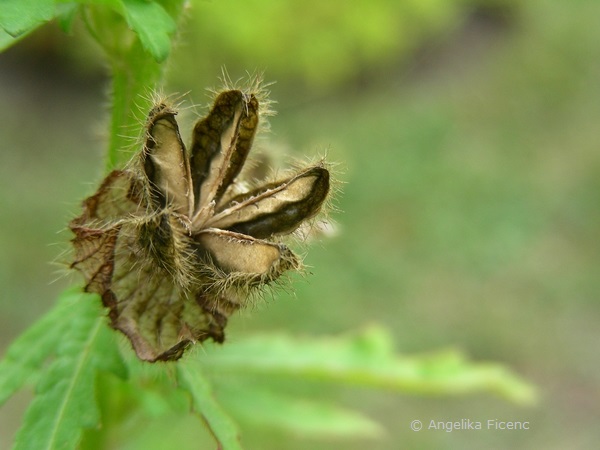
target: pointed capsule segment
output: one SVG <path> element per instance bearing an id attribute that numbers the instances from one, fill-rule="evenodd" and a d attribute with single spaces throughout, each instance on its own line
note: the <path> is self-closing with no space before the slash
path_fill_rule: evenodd
<path id="1" fill-rule="evenodd" d="M 283 272 L 299 265 L 296 257 L 286 246 L 264 241 L 234 232 L 210 228 L 199 233 L 194 239 L 208 252 L 214 264 L 226 273 L 233 273 L 246 274 L 252 277 L 264 277 L 268 279 L 275 279 Z"/>
<path id="2" fill-rule="evenodd" d="M 210 222 L 210 226 L 245 234 L 259 239 L 268 238 L 275 235 L 293 232 L 303 222 L 318 213 L 329 191 L 329 171 L 322 166 L 313 166 L 288 179 L 263 186 L 255 190 L 232 199 L 227 207 L 220 211 Z"/>
<path id="3" fill-rule="evenodd" d="M 196 124 L 193 135 L 193 141 L 191 151 L 191 171 L 196 202 L 195 210 L 197 213 L 201 206 L 210 204 L 213 200 L 217 202 L 241 170 L 251 147 L 257 129 L 259 104 L 254 95 L 247 95 L 238 90 L 230 90 L 222 93 L 218 96 L 208 116 Z"/>
<path id="4" fill-rule="evenodd" d="M 160 104 L 153 108 L 149 115 L 147 130 L 147 140 L 142 153 L 143 167 L 150 183 L 151 195 L 156 208 L 160 209 L 170 206 L 177 212 L 187 216 L 191 215 L 193 203 L 193 195 L 189 164 L 186 154 L 185 147 L 181 139 L 174 111 L 164 104 Z"/>

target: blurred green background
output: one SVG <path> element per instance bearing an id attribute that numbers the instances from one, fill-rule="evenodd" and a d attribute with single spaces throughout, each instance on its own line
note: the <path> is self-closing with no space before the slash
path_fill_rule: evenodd
<path id="1" fill-rule="evenodd" d="M 501 361 L 539 386 L 541 399 L 536 407 L 523 409 L 487 395 L 453 398 L 402 397 L 360 390 L 337 390 L 330 395 L 344 404 L 364 411 L 384 424 L 387 434 L 378 440 L 326 441 L 305 439 L 250 425 L 242 427 L 247 448 L 304 448 L 509 448 L 588 449 L 599 443 L 600 361 L 595 345 L 599 341 L 600 191 L 600 48 L 600 2 L 436 0 L 322 1 L 195 1 L 182 28 L 168 72 L 166 92 L 186 93 L 190 103 L 203 105 L 210 100 L 204 88 L 217 86 L 222 65 L 234 79 L 256 70 L 264 70 L 278 114 L 270 120 L 272 132 L 257 145 L 284 161 L 283 150 L 295 158 L 327 151 L 330 159 L 342 163 L 343 194 L 337 199 L 337 234 L 310 248 L 306 261 L 312 274 L 295 282 L 295 295 L 283 293 L 232 320 L 229 338 L 236 340 L 256 330 L 286 330 L 299 335 L 342 334 L 375 322 L 392 329 L 399 352 L 409 354 L 456 346 L 477 360 Z M 60 265 L 51 264 L 67 246 L 66 222 L 78 211 L 80 200 L 94 190 L 102 175 L 107 81 L 101 53 L 79 28 L 69 37 L 50 24 L 0 56 L 0 246 L 0 350 L 53 304 L 56 295 L 71 282 Z M 529 431 L 410 431 L 412 419 L 445 421 L 462 419 L 530 421 Z M 9 446 L 29 396 L 23 392 L 0 410 L 0 449 Z M 195 119 L 190 109 L 183 120 Z M 173 433 L 184 428 L 168 424 Z"/>

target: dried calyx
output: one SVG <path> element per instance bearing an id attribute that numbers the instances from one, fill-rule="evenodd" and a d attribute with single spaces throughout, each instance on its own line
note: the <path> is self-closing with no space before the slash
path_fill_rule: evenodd
<path id="1" fill-rule="evenodd" d="M 249 298 L 278 280 L 285 271 L 301 269 L 301 261 L 288 247 L 280 242 L 280 237 L 292 233 L 318 213 L 328 198 L 330 187 L 329 171 L 323 161 L 303 169 L 283 179 L 267 182 L 247 192 L 240 192 L 238 179 L 251 148 L 261 118 L 261 108 L 256 93 L 233 89 L 218 94 L 208 115 L 196 123 L 189 152 L 183 144 L 175 117 L 178 112 L 162 101 L 150 110 L 147 120 L 145 142 L 139 156 L 126 169 L 113 171 L 105 179 L 96 193 L 84 201 L 82 214 L 69 224 L 73 233 L 74 259 L 71 266 L 83 273 L 86 291 L 98 293 L 107 307 L 113 327 L 123 332 L 130 339 L 139 358 L 149 361 L 178 359 L 189 345 L 209 338 L 222 343 L 228 316 L 249 302 Z"/>

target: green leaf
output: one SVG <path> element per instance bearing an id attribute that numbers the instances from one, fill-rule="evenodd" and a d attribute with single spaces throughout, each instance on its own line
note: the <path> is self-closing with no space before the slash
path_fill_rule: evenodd
<path id="1" fill-rule="evenodd" d="M 73 23 L 78 11 L 80 7 L 78 4 L 74 3 L 63 4 L 59 3 L 57 6 L 57 21 L 62 31 L 66 33 L 70 33 L 73 27 Z"/>
<path id="2" fill-rule="evenodd" d="M 317 438 L 345 437 L 370 438 L 381 436 L 383 432 L 381 426 L 360 413 L 322 402 L 317 402 L 299 398 L 281 395 L 255 387 L 243 389 L 237 389 L 228 385 L 219 390 L 223 395 L 219 395 L 223 403 L 231 413 L 252 424 L 273 426 L 306 436 Z"/>
<path id="3" fill-rule="evenodd" d="M 181 16 L 184 5 L 184 0 L 171 0 L 168 4 L 168 13 L 159 3 L 140 0 L 102 0 L 102 6 L 84 8 L 82 16 L 89 32 L 104 50 L 112 71 L 112 107 L 108 149 L 106 161 L 107 170 L 119 168 L 129 160 L 133 151 L 138 151 L 130 144 L 136 141 L 145 120 L 145 114 L 152 107 L 151 92 L 155 91 L 162 76 L 164 67 L 162 63 L 168 56 L 171 46 L 170 37 L 176 29 L 174 18 Z"/>
<path id="4" fill-rule="evenodd" d="M 66 449 L 75 448 L 81 436 L 82 429 L 97 426 L 99 421 L 99 413 L 95 398 L 95 379 L 98 370 L 110 371 L 120 376 L 124 376 L 125 368 L 114 340 L 114 332 L 107 327 L 105 315 L 102 306 L 96 297 L 81 294 L 80 298 L 71 305 L 71 321 L 63 325 L 61 339 L 56 352 L 56 357 L 41 375 L 36 390 L 36 395 L 26 412 L 24 420 L 16 438 L 15 450 L 34 449 Z"/>
<path id="5" fill-rule="evenodd" d="M 157 62 L 162 62 L 168 57 L 171 47 L 171 36 L 174 32 L 176 28 L 175 22 L 159 3 L 140 0 L 123 0 L 124 15 L 128 24 L 137 34 L 145 50 L 153 56 Z"/>
<path id="6" fill-rule="evenodd" d="M 273 375 L 307 379 L 349 385 L 356 385 L 407 393 L 435 395 L 452 395 L 479 392 L 493 392 L 518 403 L 531 403 L 535 398 L 535 389 L 499 364 L 469 362 L 459 351 L 447 351 L 423 356 L 401 356 L 393 353 L 391 336 L 382 329 L 372 328 L 359 335 L 339 338 L 303 339 L 294 339 L 284 334 L 258 335 L 226 345 L 216 351 L 209 351 L 210 347 L 205 346 L 207 351 L 198 357 L 199 361 L 214 372 L 243 375 L 252 373 L 264 376 Z"/>
<path id="7" fill-rule="evenodd" d="M 43 364 L 56 350 L 65 330 L 74 318 L 75 310 L 72 306 L 82 298 L 81 288 L 66 290 L 59 298 L 55 306 L 33 325 L 22 334 L 9 346 L 3 359 L 0 363 L 0 405 L 26 383 L 38 374 L 39 370 Z"/>
<path id="8" fill-rule="evenodd" d="M 239 432 L 236 425 L 215 399 L 212 394 L 210 384 L 206 379 L 202 373 L 201 365 L 197 362 L 189 358 L 178 363 L 177 371 L 180 384 L 185 389 L 191 394 L 193 406 L 198 413 L 202 415 L 222 450 L 240 450 L 242 449 L 239 439 Z"/>
<path id="9" fill-rule="evenodd" d="M 17 38 L 13 37 L 1 28 L 0 29 L 0 52 L 4 51 L 5 50 L 18 42 L 24 37 L 27 35 L 25 33 Z"/>
<path id="10" fill-rule="evenodd" d="M 13 37 L 18 37 L 33 30 L 42 24 L 52 19 L 55 11 L 54 0 L 3 0 L 0 9 L 0 27 Z"/>
<path id="11" fill-rule="evenodd" d="M 121 340 L 122 353 L 126 362 L 129 376 L 126 384 L 127 396 L 134 397 L 141 410 L 150 417 L 159 417 L 177 412 L 184 414 L 189 412 L 189 395 L 176 387 L 173 381 L 176 376 L 176 365 L 162 364 L 153 364 L 139 359 L 133 350 L 129 341 Z"/>

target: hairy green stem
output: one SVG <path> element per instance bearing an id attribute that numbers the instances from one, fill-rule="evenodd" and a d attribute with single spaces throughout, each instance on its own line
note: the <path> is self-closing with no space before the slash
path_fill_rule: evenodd
<path id="1" fill-rule="evenodd" d="M 123 16 L 113 10 L 96 6 L 90 6 L 83 9 L 82 16 L 89 32 L 105 52 L 111 72 L 111 116 L 109 128 L 109 138 L 105 164 L 107 171 L 123 166 L 137 149 L 135 144 L 138 143 L 145 117 L 151 106 L 152 96 L 161 81 L 165 65 L 164 61 L 158 62 L 142 44 L 138 35 L 132 31 Z M 183 12 L 183 0 L 159 2 L 170 17 L 177 23 Z"/>
<path id="2" fill-rule="evenodd" d="M 113 60 L 111 65 L 112 75 L 112 98 L 110 126 L 110 133 L 106 161 L 106 167 L 107 171 L 121 166 L 131 158 L 131 154 L 137 150 L 134 145 L 138 142 L 145 113 L 151 108 L 151 95 L 160 81 L 163 73 L 163 65 L 158 63 L 142 49 L 141 45 L 136 41 L 128 52 L 120 58 Z"/>

